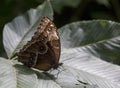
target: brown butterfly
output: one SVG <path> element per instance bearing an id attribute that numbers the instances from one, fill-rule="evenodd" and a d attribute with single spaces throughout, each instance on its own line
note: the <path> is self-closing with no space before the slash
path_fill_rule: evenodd
<path id="1" fill-rule="evenodd" d="M 41 21 L 41 23 L 37 29 L 37 30 L 34 34 L 31 40 L 27 42 L 27 44 L 23 46 L 23 47 L 18 54 L 18 61 L 22 62 L 25 65 L 29 67 L 32 67 L 40 70 L 47 71 L 51 69 L 51 68 L 56 69 L 57 69 L 60 64 L 61 66 L 61 63 L 59 63 L 60 54 L 61 48 L 60 43 L 60 39 L 59 35 L 57 31 L 57 29 L 53 22 L 47 17 L 44 17 Z"/>

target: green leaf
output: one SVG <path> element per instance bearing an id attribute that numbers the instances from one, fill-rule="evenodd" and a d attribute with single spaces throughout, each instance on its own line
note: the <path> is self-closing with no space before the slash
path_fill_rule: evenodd
<path id="1" fill-rule="evenodd" d="M 38 88 L 38 83 L 37 76 L 34 71 L 30 69 L 25 66 L 19 65 L 21 64 L 18 64 L 14 65 L 14 66 L 16 70 L 16 78 L 17 84 L 17 88 Z"/>
<path id="2" fill-rule="evenodd" d="M 18 81 L 17 82 L 17 88 L 77 88 L 82 88 L 86 86 L 86 88 L 119 88 L 119 81 L 120 67 L 103 61 L 87 53 L 79 51 L 76 49 L 68 49 L 70 50 L 66 50 L 62 51 L 61 60 L 62 63 L 63 61 L 63 65 L 58 68 L 58 70 L 52 70 L 51 72 L 45 73 L 38 71 L 37 72 L 30 69 L 26 67 L 19 64 L 19 63 L 15 65 L 14 64 L 15 70 L 12 70 L 12 73 L 8 73 L 8 76 L 5 75 L 5 73 L 6 72 L 9 70 L 13 69 L 13 67 L 11 68 L 8 67 L 12 67 L 10 66 L 6 67 L 3 69 L 1 69 L 1 68 L 5 65 L 9 65 L 7 62 L 7 64 L 4 62 L 8 61 L 11 62 L 8 60 L 3 59 L 3 62 L 1 61 L 0 65 L 3 65 L 3 66 L 0 66 L 0 68 L 2 73 L 4 70 L 4 69 L 6 70 L 4 73 L 5 77 L 4 80 L 9 80 L 9 76 L 14 78 L 10 80 L 10 82 L 7 81 L 7 83 L 3 84 L 3 86 L 7 86 L 5 84 L 10 83 L 11 87 L 2 87 L 5 88 L 16 88 L 12 86 L 14 86 L 16 86 L 16 83 L 12 84 L 11 84 L 12 80 L 14 82 Z M 0 74 L 0 80 L 2 76 L 3 78 L 3 74 Z M 15 74 L 12 76 L 10 75 L 13 73 Z M 7 71 L 6 68 L 8 68 Z M 3 82 L 3 79 L 2 80 Z"/>
<path id="3" fill-rule="evenodd" d="M 50 5 L 49 1 L 44 2 L 42 5 L 38 6 L 38 8 L 29 10 L 27 13 L 21 16 L 16 17 L 13 21 L 5 25 L 3 33 L 3 39 L 4 47 L 6 51 L 9 58 L 12 58 L 13 55 L 20 50 L 21 46 L 22 48 L 23 46 L 26 42 L 26 41 L 30 40 L 31 36 L 33 35 L 36 30 L 38 25 L 39 25 L 40 21 L 43 16 L 47 16 L 51 18 L 52 20 L 53 15 L 53 11 L 51 7 L 51 3 Z"/>
<path id="4" fill-rule="evenodd" d="M 26 67 L 19 64 L 13 65 L 13 64 L 10 60 L 6 60 L 5 58 L 0 57 L 0 88 L 38 88 L 38 83 L 37 76 L 34 71 Z"/>
<path id="5" fill-rule="evenodd" d="M 6 60 L 5 58 L 0 57 L 0 88 L 16 88 L 16 78 L 15 74 L 16 74 L 12 65 L 12 61 L 11 63 L 10 60 Z"/>
<path id="6" fill-rule="evenodd" d="M 120 50 L 120 24 L 115 22 L 102 20 L 95 20 L 93 21 L 89 21 L 75 22 L 67 25 L 59 29 L 59 31 L 61 38 L 61 44 L 63 49 L 68 48 L 74 48 L 79 47 L 81 51 L 83 51 L 91 53 L 96 56 L 97 56 L 102 59 L 109 60 L 109 61 L 112 60 L 119 58 L 120 58 L 120 54 L 119 56 Z"/>
<path id="7" fill-rule="evenodd" d="M 44 73 L 36 72 L 36 73 L 38 77 L 38 88 L 61 88 L 59 84 L 57 84 L 54 80 L 50 78 L 46 75 Z"/>
<path id="8" fill-rule="evenodd" d="M 75 48 L 71 49 L 67 49 L 62 51 L 61 60 L 62 63 L 63 61 L 63 66 L 60 68 L 63 69 L 59 72 L 58 77 L 56 80 L 58 84 L 59 82 L 62 86 L 66 86 L 63 88 L 79 88 L 81 87 L 76 87 L 76 85 L 74 84 L 81 85 L 80 81 L 81 81 L 87 84 L 88 88 L 89 88 L 89 86 L 97 86 L 95 87 L 90 87 L 92 88 L 118 88 L 120 87 L 120 83 L 119 81 L 120 77 L 119 73 L 120 75 L 120 67 L 116 65 L 114 65 L 110 63 L 103 61 L 96 57 L 88 53 L 83 52 L 78 49 L 80 48 Z"/>
<path id="9" fill-rule="evenodd" d="M 110 4 L 109 0 L 95 0 L 100 4 L 102 4 L 106 6 L 110 6 Z"/>
<path id="10" fill-rule="evenodd" d="M 51 3 L 53 7 L 56 12 L 60 13 L 62 9 L 66 6 L 75 7 L 77 7 L 81 0 L 51 0 Z"/>

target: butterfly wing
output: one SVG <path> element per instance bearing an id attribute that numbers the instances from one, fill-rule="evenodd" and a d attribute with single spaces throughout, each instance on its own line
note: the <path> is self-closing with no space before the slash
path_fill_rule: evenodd
<path id="1" fill-rule="evenodd" d="M 48 46 L 54 54 L 55 63 L 58 64 L 59 63 L 60 53 L 61 49 L 60 44 L 60 40 L 59 35 L 57 31 L 57 29 L 53 22 L 48 18 L 46 18 L 49 22 L 46 28 L 45 27 L 45 31 L 42 33 L 47 34 L 48 38 L 48 44 L 47 42 Z"/>
<path id="2" fill-rule="evenodd" d="M 32 38 L 23 48 L 24 49 L 21 49 L 18 56 L 19 60 L 19 61 L 23 63 L 29 67 L 32 67 L 37 68 L 37 69 L 46 71 L 52 68 L 57 68 L 59 64 L 60 52 L 60 39 L 56 28 L 54 24 L 48 17 L 44 17 L 42 20 L 41 24 L 40 25 Z"/>
<path id="3" fill-rule="evenodd" d="M 46 44 L 48 46 L 48 50 L 46 54 L 43 55 L 45 56 L 43 56 L 39 54 L 37 64 L 35 67 L 35 68 L 44 70 L 48 70 L 52 68 L 57 68 L 59 64 L 60 52 L 60 40 L 59 35 L 57 31 L 57 29 L 54 24 L 49 18 L 45 17 L 44 18 L 42 21 L 42 23 L 38 28 L 38 32 L 41 33 L 40 37 L 40 39 L 42 35 L 44 38 L 44 39 L 42 39 L 44 42 L 45 37 L 47 41 Z M 45 24 L 47 25 L 44 25 Z"/>

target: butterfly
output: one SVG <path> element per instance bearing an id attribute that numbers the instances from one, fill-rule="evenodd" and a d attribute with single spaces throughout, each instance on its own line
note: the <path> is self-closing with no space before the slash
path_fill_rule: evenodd
<path id="1" fill-rule="evenodd" d="M 51 68 L 55 69 L 59 68 L 57 67 L 63 63 L 59 63 L 60 53 L 61 52 L 60 39 L 59 35 L 57 31 L 57 29 L 55 25 L 52 21 L 52 20 L 47 17 L 43 17 L 43 19 L 42 19 L 40 24 L 37 29 L 37 30 L 32 37 L 30 41 L 28 41 L 26 45 L 24 45 L 22 49 L 21 48 L 18 54 L 18 61 L 21 62 L 25 65 L 29 67 L 35 68 L 40 70 L 47 71 L 51 69 Z"/>

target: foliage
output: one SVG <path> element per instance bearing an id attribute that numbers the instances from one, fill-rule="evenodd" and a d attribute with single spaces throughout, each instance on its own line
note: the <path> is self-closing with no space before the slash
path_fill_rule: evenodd
<path id="1" fill-rule="evenodd" d="M 53 15 L 53 9 L 60 14 L 61 14 L 64 7 L 67 6 L 76 7 L 80 5 L 78 4 L 85 3 L 89 3 L 85 1 L 87 0 L 76 0 L 75 4 L 73 0 L 65 0 L 57 0 L 59 1 L 52 0 L 50 1 L 48 0 L 39 5 L 36 9 L 31 9 L 25 13 L 26 14 L 17 17 L 12 21 L 4 26 L 3 35 L 3 43 L 5 51 L 7 54 L 8 59 L 6 58 L 0 57 L 0 88 L 85 88 L 83 87 L 90 88 L 120 88 L 119 76 L 120 72 L 120 67 L 114 64 L 113 64 L 106 62 L 106 61 L 113 62 L 119 64 L 119 62 L 120 54 L 119 56 L 120 50 L 120 24 L 116 22 L 105 20 L 101 20 L 81 21 L 73 22 L 59 28 L 58 29 L 60 35 L 61 41 L 61 48 L 62 46 L 60 62 L 64 63 L 63 64 L 62 66 L 57 69 L 59 70 L 54 70 L 46 72 L 40 71 L 26 67 L 16 60 L 13 59 L 17 58 L 16 55 L 26 42 L 31 39 L 32 36 L 40 22 L 40 21 L 43 16 L 47 16 L 52 19 L 54 18 Z M 96 0 L 106 6 L 110 5 L 108 1 L 109 0 L 100 0 L 102 1 Z M 73 19 L 76 15 L 73 15 L 71 21 L 73 20 Z M 61 20 L 66 21 L 64 17 L 63 19 Z M 58 8 L 54 7 L 58 6 Z M 57 18 L 53 20 L 57 20 Z M 11 2 L 12 0 L 8 1 Z M 3 50 L 0 51 L 4 52 Z M 67 22 L 62 22 L 65 23 Z M 60 26 L 62 25 L 57 25 Z"/>

